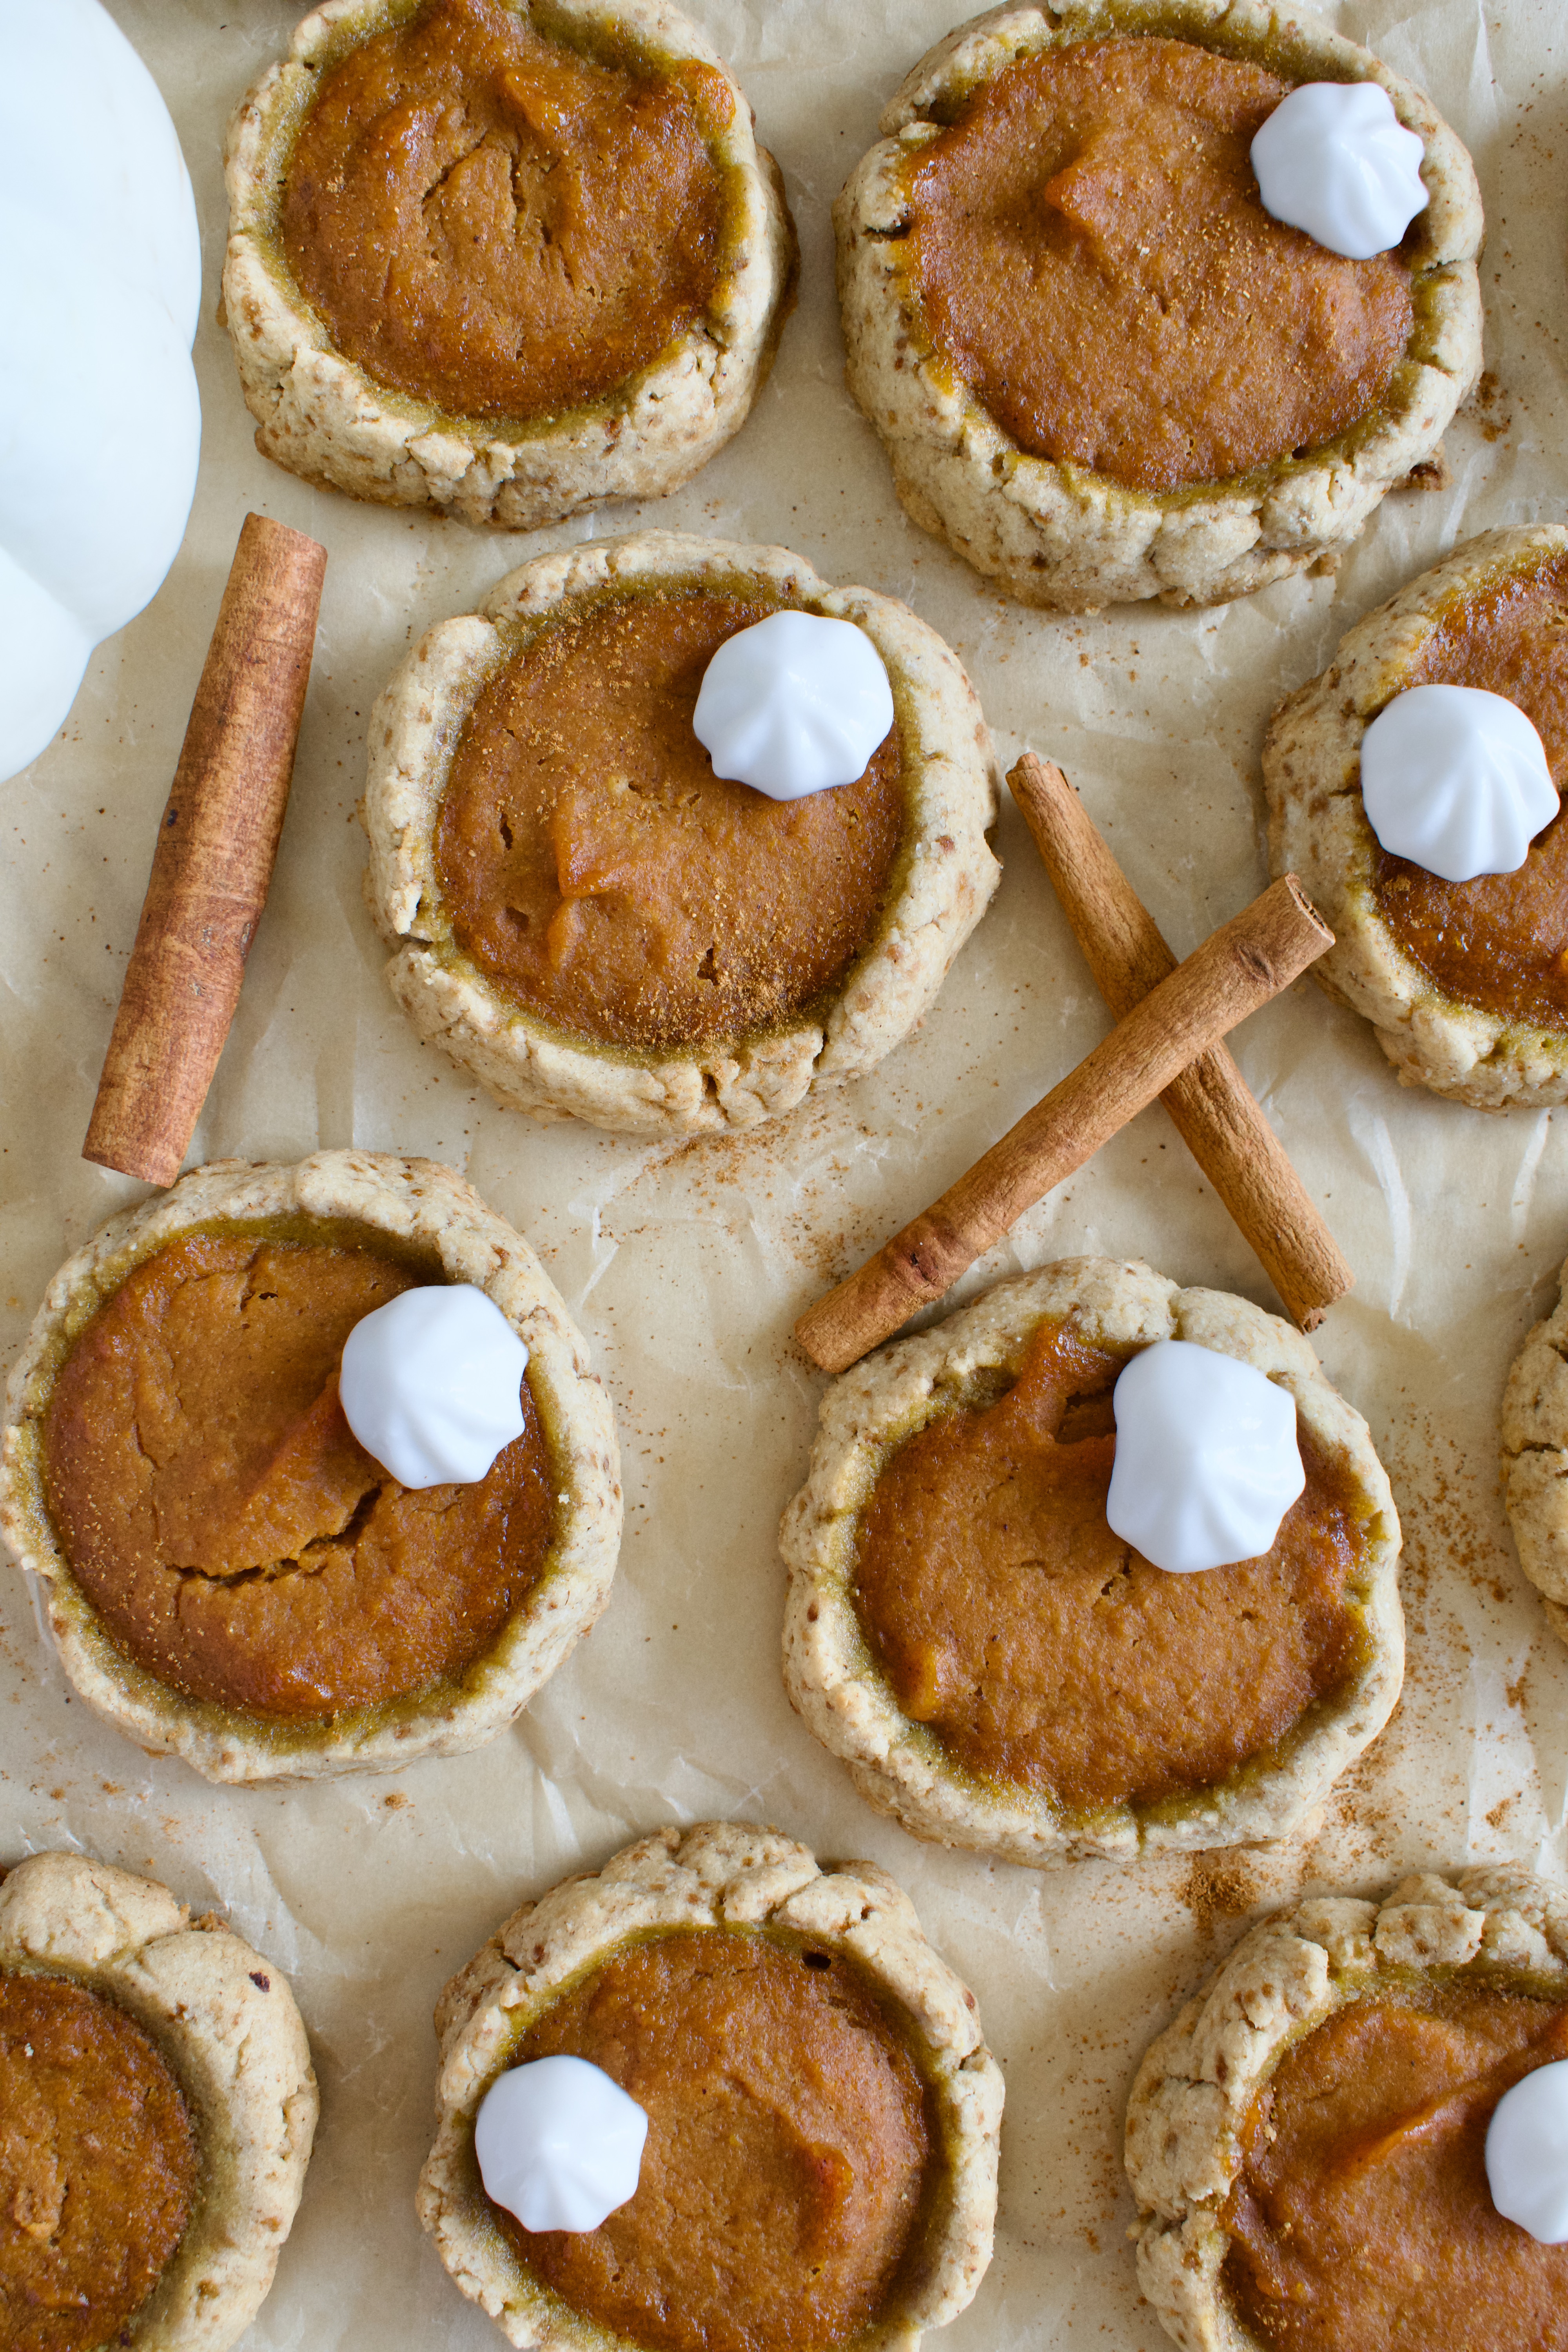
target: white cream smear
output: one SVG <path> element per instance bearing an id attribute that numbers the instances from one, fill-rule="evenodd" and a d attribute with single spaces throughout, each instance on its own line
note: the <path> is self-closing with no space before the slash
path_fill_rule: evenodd
<path id="1" fill-rule="evenodd" d="M 475 2151 L 486 2193 L 530 2231 L 592 2231 L 637 2192 L 648 2124 L 647 2113 L 605 2071 L 581 2058 L 560 2054 L 523 2063 L 500 2075 L 480 2104 L 475 2126 Z"/>
<path id="2" fill-rule="evenodd" d="M 1485 2145 L 1485 2165 L 1495 2210 L 1546 2245 L 1568 2242 L 1568 2062 L 1555 2062 L 1531 2072 L 1505 2093 L 1493 2113 Z"/>
<path id="3" fill-rule="evenodd" d="M 1523 864 L 1531 840 L 1558 813 L 1560 803 L 1541 737 L 1524 712 L 1506 698 L 1479 688 L 1438 684 L 1416 687 L 1394 697 L 1365 730 L 1361 755 L 1362 796 L 1368 820 L 1384 848 L 1452 883 L 1516 870 Z"/>
<path id="4" fill-rule="evenodd" d="M 742 782 L 777 801 L 789 801 L 858 781 L 894 722 L 894 702 L 886 666 L 866 632 L 847 622 L 796 611 L 783 611 L 739 632 L 720 646 L 705 670 L 693 717 L 693 730 L 710 756 L 716 777 Z"/>
<path id="5" fill-rule="evenodd" d="M 1249 152 L 1264 207 L 1273 217 L 1304 231 L 1321 246 L 1345 257 L 1363 260 L 1397 247 L 1411 221 L 1430 201 L 1419 173 L 1425 151 L 1422 138 L 1400 125 L 1387 93 L 1375 81 L 1306 83 L 1290 91 L 1259 128 Z"/>
<path id="6" fill-rule="evenodd" d="M 1250 1365 L 1186 1340 L 1162 1340 L 1139 1352 L 1123 1369 L 1112 1391 L 1117 1443 L 1105 1516 L 1112 1530 L 1160 1570 L 1173 1573 L 1196 1572 L 1262 1556 L 1273 1547 L 1284 1515 L 1306 1486 L 1296 1431 L 1296 1408 L 1292 1395 Z"/>
<path id="7" fill-rule="evenodd" d="M 355 1324 L 344 1344 L 340 1370 L 340 1400 L 354 1438 L 405 1488 L 419 1489 L 444 1483 L 474 1484 L 485 1478 L 500 1451 L 521 1434 L 526 1423 L 520 1393 L 529 1350 L 484 1290 L 471 1285 L 418 1286 L 404 1292 Z"/>

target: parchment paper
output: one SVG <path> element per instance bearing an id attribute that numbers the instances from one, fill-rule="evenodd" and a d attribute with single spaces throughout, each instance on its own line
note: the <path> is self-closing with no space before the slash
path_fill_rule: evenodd
<path id="1" fill-rule="evenodd" d="M 160 1876 L 199 1909 L 216 1904 L 290 1975 L 312 2034 L 324 2114 L 302 2208 L 250 2352 L 484 2347 L 500 2339 L 445 2279 L 410 2205 L 430 2127 L 435 1993 L 516 1902 L 656 1824 L 715 1814 L 773 1821 L 829 1855 L 876 1857 L 910 1888 L 932 1938 L 972 1983 L 1008 2084 L 996 2259 L 951 2349 L 1163 2345 L 1134 2284 L 1120 2160 L 1121 2106 L 1139 2052 L 1250 1916 L 1310 1881 L 1374 1887 L 1403 1868 L 1500 1855 L 1563 1870 L 1568 1662 L 1519 1571 L 1497 1497 L 1497 1412 L 1504 1371 L 1568 1249 L 1564 1115 L 1486 1115 L 1400 1088 L 1368 1031 L 1305 981 L 1236 1034 L 1238 1057 L 1359 1275 L 1318 1336 L 1327 1370 L 1371 1421 L 1404 1517 L 1410 1665 L 1400 1713 L 1306 1839 L 1285 1849 L 1043 1875 L 922 1845 L 868 1810 L 789 1711 L 779 1680 L 778 1512 L 802 1478 L 822 1384 L 787 1339 L 796 1312 L 933 1196 L 1102 1035 L 1109 1024 L 1014 811 L 1003 812 L 1001 890 L 920 1035 L 872 1076 L 742 1140 L 651 1148 L 500 1111 L 405 1027 L 360 898 L 363 729 L 373 698 L 414 636 L 544 546 L 646 523 L 788 543 L 826 573 L 903 595 L 958 648 L 1009 761 L 1026 742 L 1062 761 L 1180 954 L 1265 882 L 1257 751 L 1275 701 L 1325 664 L 1349 624 L 1472 530 L 1564 513 L 1568 113 L 1561 0 L 1346 4 L 1332 20 L 1426 86 L 1473 149 L 1487 205 L 1488 384 L 1448 436 L 1452 488 L 1391 497 L 1337 578 L 1289 582 L 1220 612 L 1059 620 L 1011 607 L 901 517 L 879 448 L 843 391 L 827 207 L 898 79 L 951 21 L 954 0 L 686 0 L 735 66 L 784 172 L 804 247 L 803 299 L 752 420 L 685 494 L 532 537 L 486 534 L 312 490 L 257 457 L 216 307 L 226 224 L 218 155 L 226 114 L 293 22 L 289 0 L 110 0 L 170 101 L 195 180 L 205 247 L 202 481 L 181 560 L 152 608 L 100 653 L 61 740 L 4 793 L 0 1170 L 5 1343 L 16 1346 L 56 1265 L 136 1188 L 78 1158 L 179 740 L 241 519 L 253 507 L 311 531 L 331 551 L 316 662 L 276 885 L 193 1156 L 297 1157 L 321 1144 L 410 1149 L 451 1161 L 534 1241 L 589 1339 L 616 1404 L 628 1507 L 619 1578 L 603 1622 L 510 1733 L 472 1757 L 326 1786 L 221 1791 L 126 1743 L 68 1696 L 15 1572 L 0 1572 L 1 1859 L 66 1844 Z M 1084 1249 L 1145 1256 L 1171 1276 L 1278 1301 L 1157 1106 L 1045 1204 L 962 1286 Z"/>

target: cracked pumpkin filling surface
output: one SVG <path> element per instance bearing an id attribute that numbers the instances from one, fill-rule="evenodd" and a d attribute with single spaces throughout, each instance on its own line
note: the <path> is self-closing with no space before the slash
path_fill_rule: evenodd
<path id="1" fill-rule="evenodd" d="M 195 1234 L 165 1246 L 137 1266 L 81 1330 L 56 1375 L 45 1421 L 42 1464 L 48 1516 L 73 1576 L 116 1646 L 161 1682 L 190 1698 L 275 1718 L 322 1717 L 384 1704 L 459 1678 L 498 1636 L 542 1572 L 553 1529 L 555 1483 L 538 1413 L 524 1381 L 525 1428 L 479 1483 L 406 1490 L 356 1442 L 338 1400 L 338 1367 L 344 1339 L 363 1317 L 428 1276 L 375 1249 Z"/>
<path id="2" fill-rule="evenodd" d="M 290 272 L 342 352 L 377 382 L 459 415 L 532 422 L 584 405 L 610 393 L 702 320 L 719 286 L 724 233 L 724 181 L 708 141 L 730 123 L 734 100 L 721 73 L 695 60 L 658 68 L 631 51 L 604 63 L 540 32 L 523 14 L 491 0 L 428 0 L 414 18 L 365 40 L 327 70 L 292 148 L 283 191 L 279 236 Z"/>
<path id="3" fill-rule="evenodd" d="M 1251 2106 L 1241 2134 L 1242 2162 L 1220 2219 L 1231 2240 L 1221 2275 L 1231 2304 L 1254 2339 L 1276 2352 L 1408 2352 L 1413 2346 L 1458 2345 L 1467 2352 L 1502 2352 L 1562 2344 L 1568 2281 L 1568 2246 L 1542 2244 L 1492 2206 L 1485 2168 L 1486 2132 L 1501 2095 L 1535 2068 L 1568 2058 L 1568 2006 L 1491 1980 L 1436 1978 L 1405 1990 L 1354 1998 L 1288 2048 Z"/>
<path id="4" fill-rule="evenodd" d="M 1127 1356 L 1087 1341 L 1067 1323 L 1047 1318 L 1032 1337 L 1018 1376 L 999 1398 L 943 1412 L 892 1451 L 860 1515 L 851 1595 L 870 1653 L 904 1715 L 930 1729 L 948 1758 L 981 1782 L 1023 1788 L 1069 1813 L 1158 1803 L 1216 1787 L 1250 1761 L 1274 1756 L 1315 1704 L 1342 1693 L 1363 1666 L 1367 1646 L 1357 1587 L 1371 1507 L 1356 1484 L 1297 1421 L 1307 1487 L 1287 1512 L 1268 1554 L 1192 1575 L 1163 1572 L 1112 1532 L 1104 1513 L 1116 1444 L 1110 1391 Z"/>
<path id="5" fill-rule="evenodd" d="M 1415 324 L 1409 268 L 1396 251 L 1357 262 L 1337 255 L 1265 212 L 1248 155 L 1253 136 L 1293 85 L 1263 68 L 1178 39 L 1117 37 L 1043 49 L 1005 65 L 958 106 L 953 119 L 903 164 L 908 222 L 900 262 L 920 320 L 935 350 L 1027 456 L 1087 467 L 1127 488 L 1163 493 L 1239 476 L 1323 446 L 1374 413 L 1388 393 Z"/>
<path id="6" fill-rule="evenodd" d="M 1568 1032 L 1568 823 L 1560 813 L 1532 841 L 1521 867 L 1452 883 L 1383 849 L 1373 837 L 1371 881 L 1376 910 L 1404 952 L 1437 991 L 1463 1004 L 1561 1034 Z M 1402 687 L 1448 683 L 1485 690 L 1515 703 L 1538 730 L 1557 792 L 1568 785 L 1568 557 L 1558 557 L 1457 598 L 1442 616 Z"/>
<path id="7" fill-rule="evenodd" d="M 130 2338 L 121 2332 L 153 2290 L 184 2233 L 196 2196 L 200 2160 L 184 2095 L 165 2060 L 141 2027 L 117 2007 L 77 1983 L 41 1975 L 0 1973 L 0 2338 L 8 2352 L 87 2352 Z"/>
<path id="8" fill-rule="evenodd" d="M 716 775 L 691 722 L 705 667 L 723 642 L 786 605 L 753 589 L 731 594 L 680 586 L 591 599 L 550 619 L 515 649 L 479 698 L 456 750 L 437 820 L 436 871 L 455 943 L 505 997 L 568 1034 L 625 1049 L 658 1051 L 754 1036 L 827 1003 L 868 940 L 890 894 L 906 815 L 899 725 L 894 725 L 858 781 L 785 803 Z"/>
<path id="9" fill-rule="evenodd" d="M 667 2352 L 779 2352 L 853 2343 L 885 2307 L 921 2252 L 927 2203 L 940 2166 L 940 2128 L 931 2099 L 889 2003 L 842 1951 L 792 1935 L 714 1929 L 661 1935 L 616 1952 L 529 2024 L 510 2057 L 513 2064 L 564 2053 L 598 2064 L 647 2111 L 650 2124 L 636 2194 L 592 2232 L 528 2232 L 499 2206 L 489 2209 L 528 2269 L 573 2307 L 625 2341 Z"/>

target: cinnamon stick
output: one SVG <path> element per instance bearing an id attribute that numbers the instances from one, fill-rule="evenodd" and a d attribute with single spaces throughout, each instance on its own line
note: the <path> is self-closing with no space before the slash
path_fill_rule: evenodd
<path id="1" fill-rule="evenodd" d="M 172 1184 L 181 1167 L 237 1003 L 246 957 L 268 891 L 290 783 L 295 747 L 310 665 L 327 551 L 304 534 L 252 512 L 244 523 L 158 835 L 148 887 L 84 1148 L 85 1159 L 157 1184 Z"/>
<path id="2" fill-rule="evenodd" d="M 795 1337 L 825 1370 L 840 1372 L 896 1331 L 913 1311 L 937 1298 L 1037 1200 L 1076 1170 L 1199 1054 L 1285 987 L 1332 943 L 1332 935 L 1290 875 L 1280 879 L 1155 986 L 1094 1051 L 928 1210 L 795 1323 Z"/>
<path id="3" fill-rule="evenodd" d="M 1267 1272 L 1292 1319 L 1304 1330 L 1315 1329 L 1327 1307 L 1353 1285 L 1354 1276 L 1226 1046 L 1216 1044 L 1181 1073 L 1160 1097 L 1184 1139 Z M 1060 769 L 1026 751 L 1007 777 L 1093 977 L 1114 1016 L 1122 1017 L 1177 965 L 1174 957 Z"/>

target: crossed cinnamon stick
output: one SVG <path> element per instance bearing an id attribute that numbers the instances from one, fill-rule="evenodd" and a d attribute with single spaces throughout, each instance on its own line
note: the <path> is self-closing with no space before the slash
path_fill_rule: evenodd
<path id="1" fill-rule="evenodd" d="M 840 1372 L 893 1333 L 920 1307 L 935 1300 L 1029 1208 L 1158 1095 L 1266 1268 L 1292 1317 L 1309 1330 L 1354 1278 L 1220 1039 L 1290 982 L 1332 943 L 1332 935 L 1290 876 L 1279 881 L 1179 965 L 1058 769 L 1026 753 L 1008 778 L 1094 976 L 1119 1023 L 1113 1033 L 935 1203 L 796 1322 L 795 1337 L 822 1369 Z"/>

